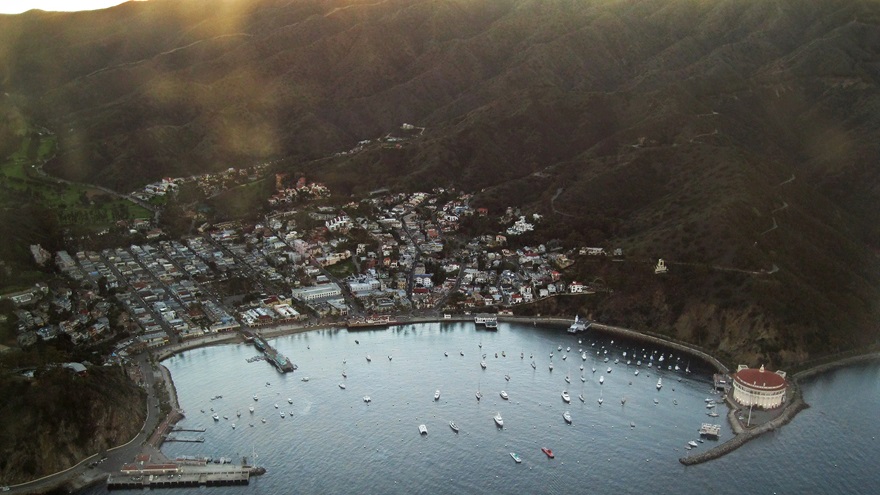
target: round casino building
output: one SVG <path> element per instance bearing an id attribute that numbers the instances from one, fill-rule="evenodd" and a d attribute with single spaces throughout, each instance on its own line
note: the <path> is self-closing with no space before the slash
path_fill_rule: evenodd
<path id="1" fill-rule="evenodd" d="M 784 403 L 787 389 L 786 375 L 784 371 L 769 372 L 765 370 L 763 365 L 758 369 L 750 368 L 745 365 L 739 365 L 733 379 L 733 397 L 736 402 L 745 406 L 753 406 L 768 409 L 776 408 Z"/>

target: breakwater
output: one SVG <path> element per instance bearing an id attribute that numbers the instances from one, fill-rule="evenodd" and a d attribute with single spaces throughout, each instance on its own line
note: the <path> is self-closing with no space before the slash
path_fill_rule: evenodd
<path id="1" fill-rule="evenodd" d="M 687 466 L 701 463 L 716 459 L 733 451 L 750 441 L 768 432 L 773 431 L 789 422 L 801 411 L 809 407 L 803 399 L 800 388 L 793 382 L 791 386 L 795 388 L 792 400 L 785 405 L 783 410 L 779 416 L 752 429 L 747 430 L 742 427 L 736 417 L 737 409 L 731 409 L 728 414 L 728 420 L 735 434 L 734 437 L 715 447 L 699 454 L 679 458 L 680 463 Z"/>

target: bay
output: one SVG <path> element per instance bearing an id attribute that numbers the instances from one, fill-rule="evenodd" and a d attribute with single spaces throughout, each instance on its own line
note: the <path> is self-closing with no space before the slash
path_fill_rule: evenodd
<path id="1" fill-rule="evenodd" d="M 597 334 L 568 335 L 564 328 L 500 323 L 498 332 L 484 332 L 470 323 L 432 323 L 356 332 L 336 328 L 289 335 L 269 341 L 300 366 L 295 373 L 280 375 L 266 362 L 247 362 L 257 351 L 248 344 L 207 347 L 186 352 L 162 362 L 172 373 L 181 408 L 187 412 L 179 427 L 206 427 L 205 443 L 166 443 L 162 450 L 171 458 L 181 455 L 227 456 L 237 461 L 254 453 L 268 472 L 244 487 L 211 487 L 211 493 L 342 493 L 353 489 L 374 493 L 536 493 L 574 491 L 641 493 L 647 490 L 684 493 L 875 493 L 879 484 L 873 467 L 878 455 L 876 414 L 880 407 L 880 365 L 864 365 L 827 373 L 804 384 L 805 398 L 812 407 L 798 415 L 792 423 L 720 459 L 698 466 L 682 467 L 677 458 L 716 445 L 709 440 L 690 453 L 684 449 L 703 421 L 722 424 L 722 441 L 732 436 L 725 419 L 707 417 L 704 399 L 711 396 L 710 369 L 670 350 L 605 338 Z M 665 356 L 664 365 L 690 366 L 692 374 L 663 370 L 627 364 L 621 353 Z M 497 412 L 504 417 L 504 428 L 497 428 L 492 419 Z M 540 447 L 552 447 L 556 459 L 547 459 Z M 515 465 L 508 452 L 517 452 L 524 462 Z M 560 399 L 564 389 L 572 396 L 570 405 Z M 562 411 L 571 412 L 572 425 L 564 423 Z M 85 493 L 104 493 L 106 487 L 92 487 Z M 195 489 L 170 489 L 162 492 L 190 493 Z M 418 425 L 425 424 L 429 434 L 419 436 Z M 457 434 L 447 425 L 451 420 L 461 428 Z M 663 377 L 663 388 L 656 390 L 657 377 Z M 222 417 L 217 423 L 210 418 L 214 411 Z M 499 395 L 502 389 L 510 395 L 506 402 Z M 582 361 L 579 347 L 588 354 Z M 484 399 L 474 398 L 479 388 Z"/>

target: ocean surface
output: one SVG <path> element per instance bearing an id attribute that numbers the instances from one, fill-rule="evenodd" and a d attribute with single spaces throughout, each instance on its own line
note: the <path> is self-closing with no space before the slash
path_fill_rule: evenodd
<path id="1" fill-rule="evenodd" d="M 709 367 L 669 350 L 607 338 L 597 334 L 568 335 L 564 328 L 500 323 L 497 333 L 480 330 L 470 323 L 400 325 L 389 329 L 353 332 L 331 329 L 280 337 L 269 342 L 299 366 L 295 373 L 281 375 L 265 361 L 246 362 L 258 352 L 248 344 L 208 347 L 189 351 L 164 361 L 173 376 L 181 407 L 187 414 L 180 427 L 206 427 L 205 433 L 177 433 L 182 437 L 204 436 L 204 443 L 167 442 L 162 450 L 171 458 L 182 455 L 241 458 L 254 456 L 269 471 L 243 487 L 211 487 L 211 494 L 280 493 L 393 493 L 410 494 L 513 493 L 623 493 L 728 494 L 880 493 L 880 443 L 880 364 L 861 365 L 824 374 L 804 384 L 805 400 L 812 406 L 784 428 L 759 438 L 721 459 L 695 466 L 683 467 L 677 458 L 717 445 L 709 439 L 691 452 L 685 449 L 703 422 L 722 424 L 722 441 L 732 436 L 721 405 L 719 418 L 708 418 L 705 399 L 712 396 Z M 643 366 L 627 365 L 623 353 L 638 354 Z M 161 490 L 170 495 L 207 490 L 202 488 Z M 87 494 L 106 493 L 106 486 L 88 488 Z M 552 448 L 556 459 L 547 459 L 540 448 Z M 503 416 L 503 430 L 492 421 L 497 412 Z M 572 425 L 564 423 L 562 412 L 571 411 Z M 568 405 L 560 397 L 564 389 L 572 396 Z M 515 464 L 509 453 L 518 453 L 523 463 Z M 452 420 L 461 428 L 457 434 L 447 425 Z M 428 435 L 417 432 L 420 424 L 427 425 Z M 663 354 L 663 372 L 655 367 Z M 644 355 L 656 357 L 651 368 Z M 499 397 L 503 389 L 509 394 L 509 401 Z M 678 363 L 680 372 L 665 369 Z"/>

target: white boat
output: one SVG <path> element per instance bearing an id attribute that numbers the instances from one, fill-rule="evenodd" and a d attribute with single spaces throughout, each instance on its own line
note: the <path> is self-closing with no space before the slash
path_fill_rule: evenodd
<path id="1" fill-rule="evenodd" d="M 505 374 L 505 380 L 508 381 L 510 380 L 510 376 L 509 374 Z"/>
<path id="2" fill-rule="evenodd" d="M 236 414 L 237 417 L 240 417 L 241 416 L 241 412 L 239 411 L 237 411 Z"/>
<path id="3" fill-rule="evenodd" d="M 564 360 L 568 359 L 567 358 L 567 355 L 563 355 L 562 358 Z"/>
<path id="4" fill-rule="evenodd" d="M 219 415 L 215 413 L 212 417 L 214 421 L 219 421 Z"/>
<path id="5" fill-rule="evenodd" d="M 464 355 L 463 351 L 460 351 L 460 356 L 464 356 Z"/>
<path id="6" fill-rule="evenodd" d="M 289 404 L 292 404 L 292 398 L 288 398 L 287 400 Z"/>
<path id="7" fill-rule="evenodd" d="M 499 427 L 503 427 L 503 420 L 501 414 L 500 416 L 500 412 L 498 412 L 493 418 L 495 422 Z"/>
<path id="8" fill-rule="evenodd" d="M 426 425 L 422 424 L 418 427 L 420 435 L 427 435 L 427 430 Z"/>
<path id="9" fill-rule="evenodd" d="M 562 346 L 560 346 L 562 345 L 558 346 L 557 350 L 560 351 L 562 350 Z"/>
<path id="10" fill-rule="evenodd" d="M 457 433 L 460 429 L 459 428 L 455 423 L 454 421 L 450 421 L 449 424 L 450 428 L 455 432 Z"/>
<path id="11" fill-rule="evenodd" d="M 392 357 L 390 354 L 388 357 L 389 362 L 390 361 L 392 361 Z"/>
<path id="12" fill-rule="evenodd" d="M 249 411 L 252 415 L 254 412 L 254 407 L 252 406 L 249 407 Z"/>
<path id="13" fill-rule="evenodd" d="M 606 356 L 603 360 L 603 362 L 606 362 L 606 364 L 609 360 L 610 359 Z"/>
<path id="14" fill-rule="evenodd" d="M 572 423 L 572 419 L 571 415 L 569 411 L 565 411 L 562 415 L 566 423 L 570 424 Z"/>
<path id="15" fill-rule="evenodd" d="M 276 403 L 275 402 L 274 406 L 277 410 L 279 407 L 280 406 Z"/>
<path id="16" fill-rule="evenodd" d="M 514 460 L 517 463 L 521 463 L 522 461 L 520 457 L 517 453 L 513 452 L 511 452 L 510 455 Z"/>
<path id="17" fill-rule="evenodd" d="M 600 384 L 603 384 L 604 382 L 604 376 L 600 376 L 599 381 Z"/>
<path id="18" fill-rule="evenodd" d="M 562 391 L 561 396 L 563 401 L 567 403 L 570 403 L 571 400 L 569 395 L 567 391 Z"/>
<path id="19" fill-rule="evenodd" d="M 653 401 L 655 405 L 658 404 L 659 404 L 659 400 L 656 398 L 654 398 Z"/>
<path id="20" fill-rule="evenodd" d="M 597 400 L 598 404 L 601 405 L 602 405 L 604 401 L 603 397 L 600 396 Z"/>
<path id="21" fill-rule="evenodd" d="M 715 407 L 715 403 L 707 403 L 706 406 L 706 408 L 710 409 Z"/>
<path id="22" fill-rule="evenodd" d="M 338 385 L 340 389 L 345 389 L 346 387 L 344 383 L 339 383 Z"/>
<path id="23" fill-rule="evenodd" d="M 566 352 L 570 352 L 571 347 L 570 349 L 570 347 L 566 347 Z"/>
<path id="24" fill-rule="evenodd" d="M 634 375 L 634 376 L 638 376 L 639 374 L 639 370 L 635 370 Z"/>
<path id="25" fill-rule="evenodd" d="M 365 396 L 364 395 L 363 400 L 366 403 L 370 403 L 371 401 L 371 397 L 369 396 Z"/>
<path id="26" fill-rule="evenodd" d="M 707 413 L 707 415 L 711 417 L 718 417 L 719 415 L 720 414 L 713 410 Z"/>
<path id="27" fill-rule="evenodd" d="M 658 381 L 656 385 L 657 390 L 660 390 L 662 387 L 662 378 L 658 378 Z"/>
<path id="28" fill-rule="evenodd" d="M 606 372 L 609 373 L 613 372 L 612 371 L 612 368 L 610 367 L 608 367 Z"/>
<path id="29" fill-rule="evenodd" d="M 551 362 L 549 365 L 549 369 L 552 373 L 553 368 L 553 364 Z"/>
<path id="30" fill-rule="evenodd" d="M 285 414 L 282 410 L 280 413 L 280 417 L 283 418 L 285 417 Z"/>
<path id="31" fill-rule="evenodd" d="M 536 364 L 533 360 L 530 365 L 534 369 L 536 369 Z"/>
<path id="32" fill-rule="evenodd" d="M 262 423 L 266 423 L 266 419 L 264 418 L 262 418 L 261 421 Z"/>
<path id="33" fill-rule="evenodd" d="M 624 405 L 625 405 L 625 404 L 627 400 L 626 396 L 625 398 L 624 396 L 621 400 L 621 404 Z"/>
<path id="34" fill-rule="evenodd" d="M 236 427 L 235 423 L 232 423 L 231 425 L 232 429 L 235 429 Z"/>
<path id="35" fill-rule="evenodd" d="M 448 352 L 444 351 L 444 356 L 448 357 Z"/>
<path id="36" fill-rule="evenodd" d="M 579 398 L 579 400 L 583 403 L 585 403 L 585 398 L 582 393 L 581 395 L 580 393 Z"/>
<path id="37" fill-rule="evenodd" d="M 696 441 L 690 440 L 692 441 L 688 441 L 688 445 L 693 448 L 695 448 L 699 446 L 699 445 Z"/>
<path id="38" fill-rule="evenodd" d="M 580 378 L 582 382 L 585 382 L 586 380 L 585 376 L 583 375 L 581 375 Z"/>
<path id="39" fill-rule="evenodd" d="M 439 389 L 435 391 L 434 398 L 435 401 L 439 400 L 440 396 L 440 391 Z"/>
<path id="40" fill-rule="evenodd" d="M 482 369 L 486 369 L 487 367 L 487 365 L 485 361 L 481 361 L 480 365 Z"/>
<path id="41" fill-rule="evenodd" d="M 584 359 L 584 362 L 587 358 L 586 352 L 584 351 L 581 355 L 583 361 Z"/>
<path id="42" fill-rule="evenodd" d="M 306 382 L 310 381 L 308 376 L 304 376 L 306 377 L 303 377 L 301 381 Z"/>
<path id="43" fill-rule="evenodd" d="M 342 371 L 342 376 L 343 378 L 347 378 L 347 375 L 345 371 Z"/>
<path id="44" fill-rule="evenodd" d="M 366 359 L 369 363 L 371 360 L 371 359 L 370 355 L 366 355 Z"/>
<path id="45" fill-rule="evenodd" d="M 482 393 L 478 390 L 475 394 L 475 396 L 478 401 L 481 400 L 482 396 Z"/>
<path id="46" fill-rule="evenodd" d="M 501 398 L 508 401 L 509 397 L 506 391 L 502 390 L 500 393 Z"/>
<path id="47" fill-rule="evenodd" d="M 595 373 L 596 372 L 596 368 L 594 367 L 592 367 L 591 370 L 592 373 Z"/>
<path id="48" fill-rule="evenodd" d="M 258 397 L 255 395 L 254 394 L 253 399 L 254 401 L 258 401 Z"/>
<path id="49" fill-rule="evenodd" d="M 565 375 L 567 376 L 563 379 L 567 382 L 565 383 L 570 383 L 570 379 L 569 375 Z"/>
<path id="50" fill-rule="evenodd" d="M 580 365 L 579 370 L 583 371 L 584 370 L 584 366 L 582 365 Z"/>

